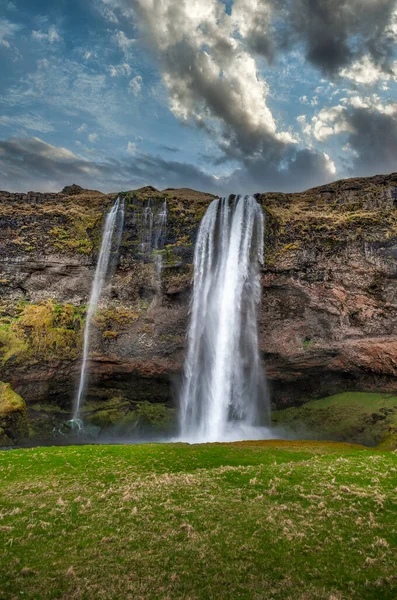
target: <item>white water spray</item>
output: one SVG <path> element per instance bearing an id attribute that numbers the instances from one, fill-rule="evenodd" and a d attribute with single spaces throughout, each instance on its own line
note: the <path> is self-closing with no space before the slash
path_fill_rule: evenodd
<path id="1" fill-rule="evenodd" d="M 79 422 L 81 405 L 87 381 L 87 363 L 89 352 L 91 323 L 101 297 L 112 263 L 112 257 L 117 258 L 120 244 L 124 221 L 124 202 L 117 198 L 116 202 L 106 217 L 101 246 L 91 291 L 84 332 L 83 358 L 78 392 L 76 398 L 73 420 Z"/>
<path id="2" fill-rule="evenodd" d="M 264 376 L 258 351 L 258 310 L 261 293 L 259 264 L 263 263 L 264 221 L 262 209 L 253 197 L 237 198 L 230 204 L 228 200 L 214 200 L 209 207 L 201 223 L 196 244 L 194 262 L 194 283 L 190 325 L 188 336 L 188 351 L 185 364 L 184 384 L 180 400 L 180 422 L 181 438 L 188 441 L 203 442 L 271 437 L 270 431 L 264 427 L 269 421 L 269 403 Z"/>

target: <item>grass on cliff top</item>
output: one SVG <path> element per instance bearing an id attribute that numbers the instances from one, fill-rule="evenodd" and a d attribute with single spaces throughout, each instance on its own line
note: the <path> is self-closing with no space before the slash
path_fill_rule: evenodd
<path id="1" fill-rule="evenodd" d="M 346 392 L 321 399 L 309 401 L 301 406 L 276 411 L 272 413 L 273 424 L 286 432 L 291 432 L 299 437 L 310 437 L 353 442 L 370 446 L 378 445 L 391 427 L 397 427 L 397 396 L 389 393 Z"/>
<path id="2" fill-rule="evenodd" d="M 394 600 L 397 596 L 397 576 L 395 566 L 397 538 L 397 454 L 332 443 L 271 441 L 235 444 L 187 445 L 85 446 L 7 451 L 0 453 L 0 597 L 5 599 L 134 599 L 167 599 L 380 600 Z"/>

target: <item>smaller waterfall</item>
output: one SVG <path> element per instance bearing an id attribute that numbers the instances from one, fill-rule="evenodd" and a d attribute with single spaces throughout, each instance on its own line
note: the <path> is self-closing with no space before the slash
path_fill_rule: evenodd
<path id="1" fill-rule="evenodd" d="M 165 199 L 160 208 L 156 210 L 156 206 L 153 204 L 153 200 L 149 197 L 147 205 L 143 208 L 141 230 L 141 245 L 140 245 L 142 254 L 149 258 L 153 250 L 161 250 L 164 246 L 166 236 L 168 215 L 167 204 Z"/>
<path id="2" fill-rule="evenodd" d="M 79 420 L 81 405 L 87 381 L 87 363 L 89 352 L 91 323 L 99 302 L 113 262 L 113 266 L 115 269 L 115 263 L 118 258 L 118 254 L 124 222 L 124 200 L 121 201 L 119 196 L 106 218 L 99 255 L 91 291 L 84 332 L 83 358 L 79 386 L 75 404 L 73 419 L 75 421 Z"/>
<path id="3" fill-rule="evenodd" d="M 167 227 L 168 214 L 167 205 L 167 201 L 165 200 L 161 207 L 161 208 L 156 217 L 155 229 L 154 242 L 154 247 L 156 250 L 163 249 L 165 242 Z"/>
<path id="4" fill-rule="evenodd" d="M 180 400 L 180 424 L 182 440 L 204 442 L 271 437 L 268 429 L 258 427 L 269 423 L 269 402 L 258 347 L 258 310 L 261 293 L 259 266 L 263 261 L 264 229 L 264 219 L 261 207 L 254 198 L 248 196 L 244 198 L 213 200 L 201 222 L 195 249 L 194 264 L 194 282 L 183 389 Z"/>
<path id="5" fill-rule="evenodd" d="M 155 230 L 154 243 L 154 250 L 163 250 L 165 243 L 167 231 L 167 221 L 168 219 L 167 204 L 166 200 L 165 200 L 156 218 Z M 161 278 L 161 274 L 163 265 L 163 258 L 162 254 L 158 253 L 155 257 L 155 261 L 156 269 L 158 280 L 162 279 Z"/>
<path id="6" fill-rule="evenodd" d="M 141 250 L 144 255 L 150 256 L 152 250 L 152 246 L 154 215 L 152 205 L 152 201 L 149 197 L 147 205 L 143 210 L 142 219 L 142 225 L 141 229 L 142 233 L 141 240 Z"/>

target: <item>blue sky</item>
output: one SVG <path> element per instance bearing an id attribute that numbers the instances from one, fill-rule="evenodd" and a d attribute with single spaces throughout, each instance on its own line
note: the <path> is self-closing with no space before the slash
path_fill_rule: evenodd
<path id="1" fill-rule="evenodd" d="M 72 182 L 109 192 L 151 184 L 160 189 L 168 187 L 191 187 L 217 193 L 299 190 L 341 177 L 368 175 L 396 170 L 397 142 L 397 62 L 396 57 L 397 9 L 395 0 L 323 0 L 315 11 L 311 0 L 227 0 L 34 0 L 0 0 L 0 188 L 14 190 L 57 190 Z"/>

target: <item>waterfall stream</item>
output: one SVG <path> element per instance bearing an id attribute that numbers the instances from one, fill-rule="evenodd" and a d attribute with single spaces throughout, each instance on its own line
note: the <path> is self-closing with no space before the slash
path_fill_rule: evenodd
<path id="1" fill-rule="evenodd" d="M 81 405 L 87 381 L 87 362 L 89 353 L 90 339 L 90 330 L 93 317 L 95 313 L 110 272 L 118 259 L 118 253 L 120 245 L 124 221 L 124 202 L 118 198 L 106 218 L 102 239 L 101 246 L 90 296 L 88 309 L 85 324 L 84 334 L 83 357 L 79 386 L 76 398 L 73 420 L 79 423 Z"/>
<path id="2" fill-rule="evenodd" d="M 194 283 L 188 339 L 188 350 L 185 364 L 184 383 L 180 399 L 180 431 L 182 439 L 194 442 L 203 442 L 266 437 L 271 437 L 269 430 L 264 427 L 269 421 L 269 402 L 264 374 L 258 350 L 258 310 L 261 294 L 259 265 L 263 263 L 264 221 L 262 209 L 253 197 L 214 200 L 209 207 L 201 223 L 195 248 L 194 265 Z"/>

